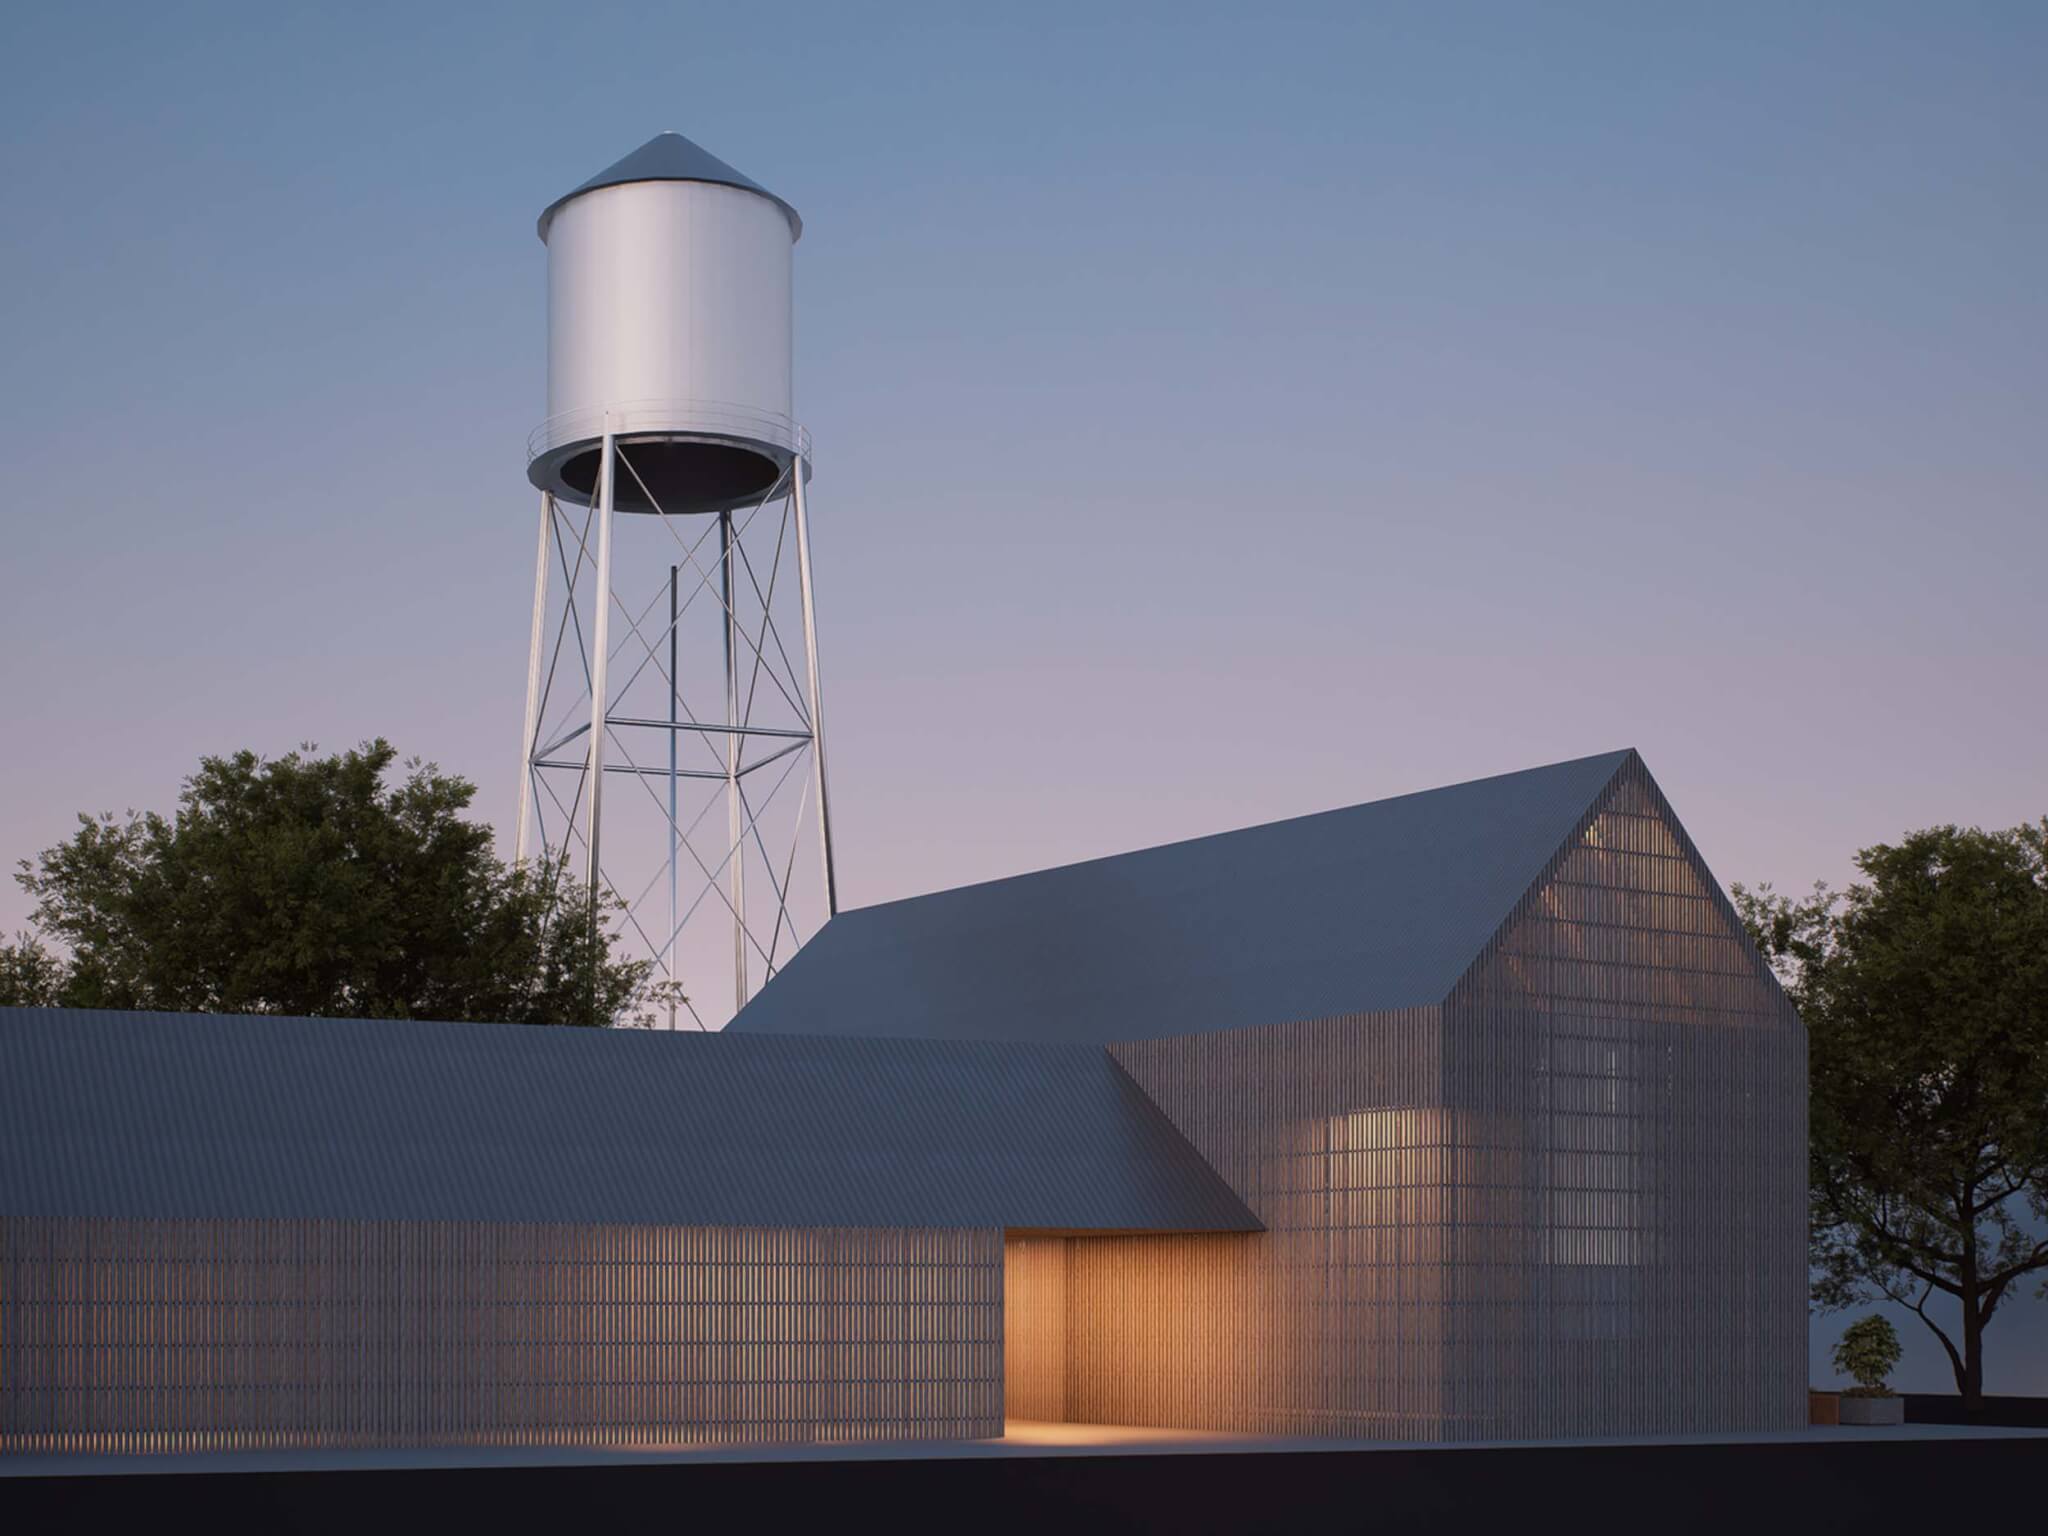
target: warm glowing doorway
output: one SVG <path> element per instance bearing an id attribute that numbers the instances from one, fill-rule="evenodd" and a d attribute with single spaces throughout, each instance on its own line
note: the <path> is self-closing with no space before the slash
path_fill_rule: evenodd
<path id="1" fill-rule="evenodd" d="M 1008 1236 L 1005 1245 L 1004 1294 L 1005 1420 L 1031 1421 L 1040 1426 L 1066 1419 L 1066 1241 L 1059 1237 Z"/>

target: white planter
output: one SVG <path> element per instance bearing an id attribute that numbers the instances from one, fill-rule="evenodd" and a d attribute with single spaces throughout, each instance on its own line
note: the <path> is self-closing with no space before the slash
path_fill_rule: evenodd
<path id="1" fill-rule="evenodd" d="M 1903 1424 L 1903 1397 L 1898 1395 L 1876 1396 L 1855 1396 L 1844 1393 L 1839 1399 L 1840 1423 L 1845 1426 L 1882 1426 Z"/>

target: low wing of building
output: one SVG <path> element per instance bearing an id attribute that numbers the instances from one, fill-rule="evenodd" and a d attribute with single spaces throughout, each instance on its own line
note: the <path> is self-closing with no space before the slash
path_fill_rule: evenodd
<path id="1" fill-rule="evenodd" d="M 0 1011 L 0 1207 L 9 1217 L 186 1220 L 297 1220 L 729 1227 L 1028 1228 L 1117 1231 L 1256 1230 L 1257 1219 L 1102 1049 L 1062 1043 L 936 1042 L 527 1028 L 485 1024 L 10 1009 Z"/>

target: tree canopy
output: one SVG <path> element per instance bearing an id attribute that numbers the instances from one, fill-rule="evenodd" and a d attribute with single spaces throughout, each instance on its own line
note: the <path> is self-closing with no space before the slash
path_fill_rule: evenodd
<path id="1" fill-rule="evenodd" d="M 1967 1408 L 1981 1405 L 1985 1331 L 2002 1304 L 2048 1270 L 2048 968 L 2048 823 L 1995 832 L 1941 826 L 1863 850 L 1856 862 L 1866 879 L 1837 894 L 1820 886 L 1804 901 L 1735 887 L 1738 906 L 1799 1007 L 1809 1035 L 1813 1297 L 1829 1311 L 1881 1296 L 1914 1310 L 1945 1350 Z M 1929 1303 L 1958 1320 L 1944 1327 Z"/>
<path id="2" fill-rule="evenodd" d="M 392 783 L 395 749 L 382 739 L 324 757 L 310 747 L 269 760 L 250 752 L 202 759 L 172 814 L 84 815 L 74 836 L 20 866 L 17 881 L 36 899 L 35 926 L 66 953 L 54 954 L 29 935 L 0 946 L 0 1001 L 94 1007 L 595 1025 L 614 1022 L 640 989 L 647 965 L 613 957 L 610 932 L 558 862 L 511 869 L 494 856 L 490 828 L 466 818 L 475 786 L 414 759 Z"/>

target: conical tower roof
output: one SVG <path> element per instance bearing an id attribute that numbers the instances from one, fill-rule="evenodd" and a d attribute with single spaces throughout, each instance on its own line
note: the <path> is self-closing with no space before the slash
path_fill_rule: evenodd
<path id="1" fill-rule="evenodd" d="M 547 206 L 538 219 L 537 230 L 544 242 L 554 215 L 562 206 L 580 195 L 609 186 L 648 181 L 694 181 L 735 187 L 761 195 L 780 206 L 790 222 L 792 241 L 800 237 L 802 226 L 798 212 L 786 201 L 679 133 L 663 132 Z"/>

